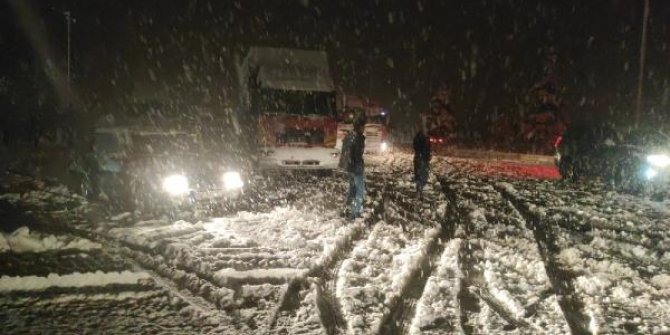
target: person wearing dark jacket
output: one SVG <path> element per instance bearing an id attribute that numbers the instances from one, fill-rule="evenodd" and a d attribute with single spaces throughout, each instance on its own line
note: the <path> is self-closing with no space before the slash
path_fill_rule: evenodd
<path id="1" fill-rule="evenodd" d="M 345 203 L 345 208 L 351 207 L 350 219 L 361 218 L 365 193 L 364 170 L 364 164 L 363 155 L 365 147 L 365 136 L 363 135 L 365 123 L 363 119 L 359 119 L 354 122 L 354 130 L 353 134 L 346 135 L 350 138 L 344 140 L 350 148 L 342 151 L 349 156 L 343 158 L 349 162 L 344 165 L 349 177 L 349 187 Z"/>
<path id="2" fill-rule="evenodd" d="M 422 125 L 413 140 L 414 156 L 414 178 L 416 185 L 417 198 L 422 199 L 423 188 L 427 182 L 429 171 L 429 163 L 431 159 L 431 155 L 430 142 L 428 137 L 425 133 Z"/>

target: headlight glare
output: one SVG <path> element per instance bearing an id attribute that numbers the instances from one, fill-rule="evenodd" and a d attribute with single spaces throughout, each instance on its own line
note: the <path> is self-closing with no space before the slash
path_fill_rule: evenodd
<path id="1" fill-rule="evenodd" d="M 653 155 L 648 155 L 646 158 L 647 162 L 651 165 L 655 167 L 662 168 L 664 168 L 670 165 L 670 156 L 669 156 L 665 154 L 657 154 Z"/>
<path id="2" fill-rule="evenodd" d="M 231 172 L 233 171 L 224 173 L 223 178 L 224 186 L 226 190 L 232 190 L 241 189 L 244 185 L 244 183 L 242 179 L 240 174 L 237 172 Z"/>
<path id="3" fill-rule="evenodd" d="M 647 180 L 651 180 L 657 176 L 658 174 L 658 173 L 655 169 L 651 168 L 648 168 L 645 172 L 645 176 Z"/>
<path id="4" fill-rule="evenodd" d="M 179 174 L 175 174 L 167 177 L 164 179 L 162 184 L 163 190 L 172 195 L 182 195 L 188 193 L 189 189 L 188 180 L 185 176 Z"/>
<path id="5" fill-rule="evenodd" d="M 387 142 L 382 142 L 380 145 L 380 151 L 382 152 L 386 152 L 388 150 L 388 146 Z"/>

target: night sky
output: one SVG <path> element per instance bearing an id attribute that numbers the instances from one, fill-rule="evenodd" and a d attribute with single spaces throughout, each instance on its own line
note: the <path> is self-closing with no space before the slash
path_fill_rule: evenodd
<path id="1" fill-rule="evenodd" d="M 51 65 L 65 73 L 66 29 L 63 11 L 69 9 L 77 21 L 72 26 L 73 88 L 82 101 L 79 109 L 94 115 L 117 110 L 135 102 L 166 99 L 188 104 L 236 107 L 237 97 L 234 61 L 252 45 L 317 49 L 328 51 L 335 82 L 344 92 L 369 96 L 391 109 L 396 125 L 405 124 L 427 108 L 431 93 L 439 86 L 449 87 L 453 94 L 452 103 L 462 125 L 485 133 L 488 123 L 501 116 L 527 112 L 530 88 L 542 79 L 548 56 L 555 53 L 558 60 L 556 70 L 566 111 L 575 118 L 592 115 L 625 120 L 633 110 L 637 80 L 643 1 L 617 0 L 583 1 L 309 1 L 179 1 L 175 4 L 165 1 L 42 0 L 29 2 L 40 21 L 28 24 L 44 26 L 43 32 L 51 51 Z M 0 100 L 3 115 L 49 114 L 59 104 L 52 84 L 46 78 L 45 64 L 27 38 L 12 7 L 5 1 L 0 5 L 1 45 Z M 670 112 L 670 1 L 652 0 L 645 91 L 645 111 L 656 116 Z"/>

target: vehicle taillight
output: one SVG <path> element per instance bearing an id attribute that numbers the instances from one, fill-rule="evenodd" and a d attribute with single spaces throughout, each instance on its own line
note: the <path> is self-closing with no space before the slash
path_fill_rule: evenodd
<path id="1" fill-rule="evenodd" d="M 558 147 L 562 141 L 562 139 L 563 139 L 561 135 L 560 135 L 555 138 L 553 143 L 555 148 L 559 148 Z"/>

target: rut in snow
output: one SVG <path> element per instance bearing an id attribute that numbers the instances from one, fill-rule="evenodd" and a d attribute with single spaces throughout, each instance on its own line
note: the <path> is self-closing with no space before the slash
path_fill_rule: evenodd
<path id="1" fill-rule="evenodd" d="M 123 284 L 111 284 L 103 286 L 96 286 L 75 288 L 50 288 L 35 294 L 35 292 L 30 293 L 31 300 L 38 296 L 42 299 L 48 299 L 51 294 L 56 301 L 65 296 L 84 296 L 88 303 L 82 313 L 88 315 L 98 309 L 109 312 L 109 307 L 99 308 L 111 300 L 103 299 L 96 303 L 91 303 L 88 298 L 94 296 L 114 295 L 124 293 L 145 294 L 146 298 L 164 296 L 171 301 L 176 299 L 200 316 L 215 317 L 225 321 L 229 318 L 226 312 L 219 309 L 216 303 L 209 301 L 197 293 L 184 290 L 185 285 L 181 285 L 163 274 L 153 271 L 133 257 L 129 257 L 125 251 L 129 249 L 117 241 L 103 236 L 96 232 L 75 227 L 72 222 L 84 222 L 88 223 L 89 219 L 85 217 L 77 217 L 73 218 L 67 215 L 56 215 L 49 209 L 43 209 L 37 208 L 32 211 L 39 219 L 38 227 L 52 227 L 41 231 L 52 231 L 56 229 L 54 233 L 71 235 L 86 238 L 103 246 L 102 250 L 91 250 L 86 252 L 86 260 L 79 257 L 70 260 L 72 269 L 71 273 L 101 271 L 123 271 L 145 272 L 151 279 L 151 283 Z M 62 257 L 66 257 L 73 251 L 67 250 L 59 250 L 36 255 L 38 261 L 46 268 L 55 260 L 62 261 Z M 152 305 L 145 308 L 137 308 L 137 302 L 129 302 L 131 308 L 136 308 L 135 313 L 141 313 L 152 310 L 156 305 Z M 50 313 L 69 304 L 65 302 L 56 302 L 48 305 Z M 59 273 L 67 269 L 68 265 L 59 264 L 59 268 L 48 271 Z M 79 254 L 70 254 L 80 256 L 85 253 L 78 249 Z M 101 327 L 98 323 L 89 328 Z M 85 320 L 87 316 L 82 316 L 79 320 Z M 48 226 L 40 222 L 49 222 Z M 59 325 L 54 324 L 48 327 L 54 327 Z M 40 256 L 47 257 L 43 261 Z M 66 312 L 59 315 L 67 315 Z"/>
<path id="2" fill-rule="evenodd" d="M 559 254 L 561 251 L 555 240 L 555 236 L 551 227 L 546 225 L 540 218 L 529 209 L 527 204 L 516 196 L 510 193 L 507 189 L 495 187 L 514 207 L 522 216 L 525 220 L 527 226 L 533 233 L 545 265 L 545 269 L 553 288 L 555 294 L 557 295 L 559 304 L 571 330 L 575 334 L 590 334 L 589 325 L 590 318 L 585 314 L 584 308 L 584 304 L 576 294 L 573 282 L 576 277 L 576 275 L 558 263 L 554 256 Z"/>
<path id="3" fill-rule="evenodd" d="M 367 237 L 368 229 L 362 229 L 355 232 L 330 261 L 322 266 L 312 269 L 306 276 L 296 279 L 290 283 L 289 287 L 280 304 L 279 310 L 270 322 L 272 327 L 278 327 L 279 318 L 290 318 L 294 316 L 300 305 L 300 293 L 308 289 L 307 278 L 318 278 L 319 293 L 317 297 L 317 306 L 320 312 L 324 328 L 328 334 L 339 334 L 344 332 L 346 328 L 346 321 L 342 313 L 340 304 L 335 293 L 337 275 L 342 263 L 350 254 L 356 243 Z M 388 181 L 375 173 L 368 175 L 367 184 L 367 197 L 374 200 L 365 204 L 371 210 L 365 220 L 365 226 L 369 227 L 382 218 L 387 220 L 388 202 L 395 198 L 395 194 L 389 190 Z M 392 222 L 405 228 L 405 216 Z"/>
<path id="4" fill-rule="evenodd" d="M 483 324 L 477 324 L 486 310 L 494 312 L 502 324 L 501 330 L 508 330 L 521 329 L 525 331 L 531 331 L 535 327 L 523 318 L 520 318 L 502 301 L 494 295 L 484 275 L 484 264 L 488 262 L 485 256 L 482 243 L 488 240 L 481 229 L 488 226 L 488 222 L 483 226 L 476 224 L 474 220 L 477 212 L 472 209 L 480 207 L 476 205 L 478 199 L 462 192 L 456 184 L 443 178 L 441 182 L 445 193 L 452 205 L 450 213 L 453 217 L 453 221 L 458 223 L 460 228 L 457 237 L 462 237 L 464 241 L 459 253 L 459 265 L 463 278 L 461 279 L 460 290 L 457 296 L 459 306 L 461 311 L 460 320 L 461 331 L 468 334 L 477 333 L 488 330 L 479 328 Z"/>
<path id="5" fill-rule="evenodd" d="M 317 295 L 317 305 L 323 326 L 328 334 L 331 335 L 343 333 L 346 328 L 346 320 L 342 314 L 341 307 L 335 293 L 337 275 L 342 263 L 350 254 L 356 243 L 367 237 L 367 230 L 362 227 L 353 233 L 351 237 L 327 263 L 312 269 L 306 276 L 294 279 L 289 286 L 280 303 L 279 309 L 270 321 L 270 326 L 275 329 L 279 326 L 278 322 L 280 318 L 289 319 L 295 316 L 300 305 L 300 294 L 309 287 L 307 278 L 317 278 L 317 285 L 319 293 Z M 365 219 L 365 226 L 371 226 L 377 218 L 382 217 L 384 209 L 384 201 L 376 201 L 372 207 L 371 215 Z M 368 195 L 372 197 L 383 198 L 382 191 L 372 183 L 368 182 Z"/>
<path id="6" fill-rule="evenodd" d="M 381 323 L 380 334 L 396 335 L 405 334 L 415 314 L 416 307 L 416 303 L 421 297 L 428 279 L 436 268 L 440 257 L 444 249 L 444 245 L 441 238 L 433 240 L 428 250 L 428 254 L 414 272 L 411 276 L 411 279 L 406 286 L 401 295 L 395 302 L 390 310 Z M 442 236 L 446 239 L 448 236 Z"/>
<path id="7" fill-rule="evenodd" d="M 480 313 L 479 298 L 471 292 L 470 288 L 473 284 L 474 264 L 476 263 L 473 259 L 469 241 L 467 241 L 465 246 L 459 251 L 459 265 L 464 276 L 461 280 L 460 289 L 457 295 L 457 305 L 460 311 L 459 320 L 459 327 L 462 333 L 467 334 L 473 334 L 475 330 L 471 324 L 470 319 Z M 458 206 L 458 197 L 456 193 L 452 188 L 449 181 L 442 179 L 440 182 L 444 192 L 451 206 L 449 213 L 450 221 L 455 225 L 464 230 L 466 236 L 470 235 L 472 228 L 467 218 L 467 214 L 462 213 L 462 211 Z"/>
<path id="8" fill-rule="evenodd" d="M 380 329 L 380 334 L 398 335 L 408 333 L 410 325 L 416 314 L 416 304 L 422 296 L 428 280 L 437 267 L 440 258 L 444 250 L 445 244 L 455 236 L 456 221 L 449 211 L 447 216 L 440 219 L 441 227 L 441 231 L 437 238 L 432 241 L 429 247 L 427 256 L 423 260 L 420 265 L 411 276 L 411 280 L 406 286 L 404 290 L 382 322 L 382 326 Z M 416 200 L 412 201 L 413 194 L 408 197 L 406 194 L 392 194 L 389 198 L 393 201 L 399 203 L 401 207 L 413 207 L 407 213 L 414 213 L 411 210 L 416 208 Z M 426 201 L 430 202 L 433 208 L 436 208 L 435 203 L 436 199 L 432 199 L 426 194 Z"/>
<path id="9" fill-rule="evenodd" d="M 214 282 L 201 277 L 196 273 L 193 277 L 198 279 L 201 285 L 195 286 L 188 282 L 188 278 L 184 278 L 180 281 L 177 281 L 166 272 L 161 272 L 156 263 L 155 255 L 152 249 L 146 246 L 141 246 L 122 240 L 112 239 L 106 236 L 96 232 L 75 228 L 70 228 L 76 235 L 81 236 L 100 243 L 104 245 L 131 264 L 135 269 L 144 271 L 150 274 L 156 283 L 165 288 L 173 295 L 177 296 L 198 310 L 202 311 L 209 310 L 217 311 L 217 313 L 226 313 L 220 310 L 222 306 L 220 302 L 212 295 L 203 295 L 200 290 L 205 286 L 218 287 Z M 166 269 L 177 269 L 171 266 Z"/>
<path id="10" fill-rule="evenodd" d="M 270 322 L 272 328 L 277 327 L 279 318 L 290 318 L 294 316 L 300 306 L 300 298 L 301 292 L 309 288 L 308 282 L 307 278 L 318 278 L 318 287 L 317 304 L 324 327 L 329 335 L 342 333 L 346 326 L 346 321 L 342 315 L 341 308 L 335 294 L 335 283 L 338 271 L 343 261 L 349 254 L 356 242 L 365 237 L 364 230 L 362 229 L 354 233 L 352 236 L 336 255 L 328 263 L 323 266 L 314 268 L 304 277 L 298 278 L 292 281 L 289 286 L 280 303 L 279 310 Z"/>

